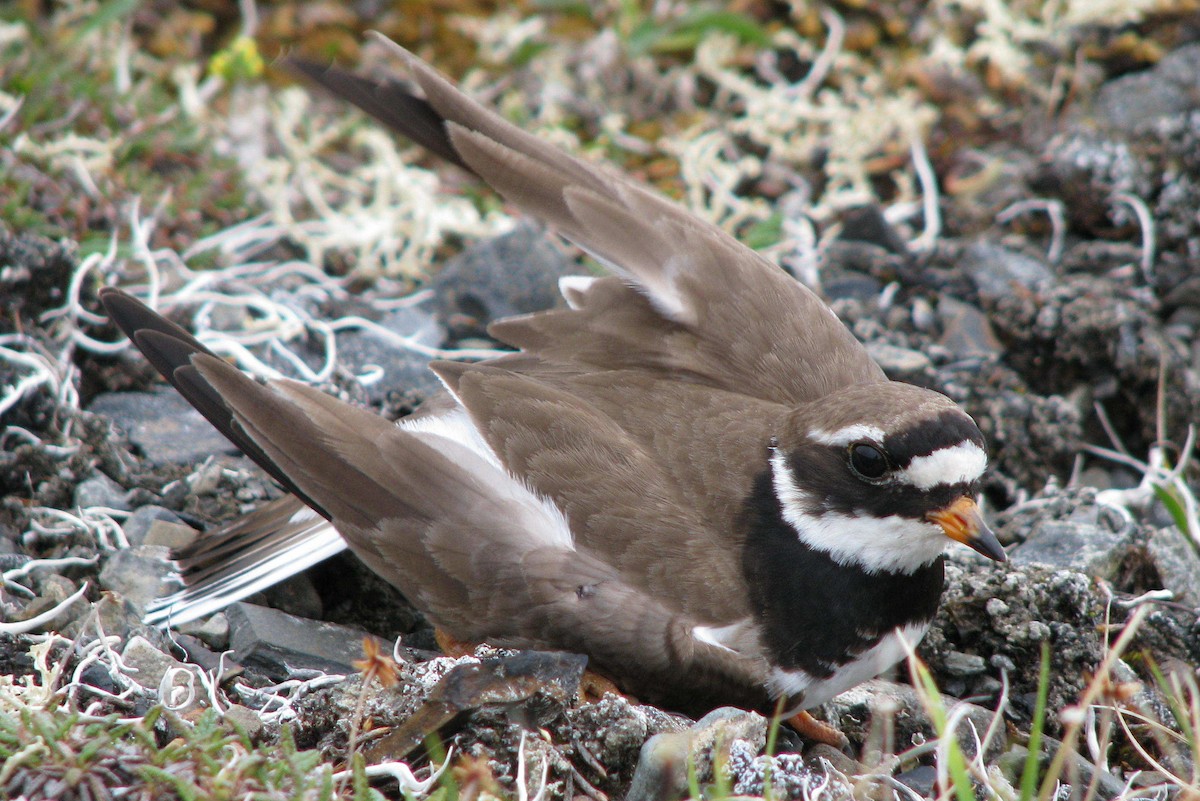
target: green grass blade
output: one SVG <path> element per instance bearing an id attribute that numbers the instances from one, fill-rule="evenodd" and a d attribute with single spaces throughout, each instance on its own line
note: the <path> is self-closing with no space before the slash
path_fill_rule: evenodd
<path id="1" fill-rule="evenodd" d="M 1028 743 L 1028 752 L 1021 778 L 1020 797 L 1021 801 L 1029 801 L 1036 796 L 1038 788 L 1037 782 L 1040 751 L 1048 695 L 1050 656 L 1048 642 L 1042 641 L 1038 685 L 1035 706 Z"/>

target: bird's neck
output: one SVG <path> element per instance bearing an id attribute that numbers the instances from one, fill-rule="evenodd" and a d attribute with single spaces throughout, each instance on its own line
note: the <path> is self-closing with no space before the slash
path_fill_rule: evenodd
<path id="1" fill-rule="evenodd" d="M 767 469 L 755 480 L 755 488 L 744 510 L 745 538 L 742 562 L 754 612 L 761 627 L 763 645 L 771 661 L 782 668 L 803 670 L 814 678 L 825 678 L 836 668 L 872 646 L 893 629 L 928 622 L 935 614 L 943 585 L 944 557 L 938 556 L 912 572 L 868 571 L 854 564 L 840 564 L 827 554 L 803 543 L 792 525 L 785 521 Z"/>

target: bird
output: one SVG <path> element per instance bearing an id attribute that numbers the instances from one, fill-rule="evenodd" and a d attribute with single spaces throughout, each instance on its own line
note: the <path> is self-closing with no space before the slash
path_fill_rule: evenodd
<path id="1" fill-rule="evenodd" d="M 988 451 L 978 426 L 960 406 L 937 391 L 891 380 L 821 298 L 767 258 L 615 168 L 583 161 L 515 126 L 471 98 L 422 59 L 380 36 L 409 77 L 379 80 L 293 58 L 290 68 L 467 172 L 592 256 L 611 274 L 562 279 L 563 307 L 493 322 L 489 333 L 514 350 L 486 361 L 430 363 L 445 390 L 394 423 L 292 379 L 258 382 L 224 361 L 185 331 L 116 286 L 98 294 L 110 317 L 162 375 L 222 432 L 291 494 L 199 543 L 181 562 L 194 583 L 150 612 L 159 624 L 199 616 L 346 546 L 422 611 L 438 630 L 459 641 L 586 654 L 591 668 L 640 700 L 696 716 L 722 705 L 798 716 L 895 665 L 929 629 L 943 589 L 945 551 L 954 540 L 999 563 L 1006 555 L 977 505 Z"/>

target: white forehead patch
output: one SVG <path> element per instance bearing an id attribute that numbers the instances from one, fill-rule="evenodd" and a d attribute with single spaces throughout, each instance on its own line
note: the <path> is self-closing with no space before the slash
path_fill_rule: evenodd
<path id="1" fill-rule="evenodd" d="M 981 477 L 987 465 L 987 455 L 977 444 L 967 441 L 951 447 L 939 449 L 928 455 L 914 458 L 905 469 L 896 473 L 896 479 L 922 490 L 927 490 L 935 486 L 974 482 Z"/>
<path id="2" fill-rule="evenodd" d="M 807 436 L 811 440 L 821 444 L 833 447 L 842 447 L 847 446 L 854 442 L 869 441 L 876 443 L 882 443 L 885 438 L 883 430 L 875 426 L 860 424 L 854 424 L 831 432 L 818 429 L 810 432 Z"/>
<path id="3" fill-rule="evenodd" d="M 827 554 L 838 564 L 857 566 L 871 573 L 886 572 L 909 574 L 929 564 L 941 554 L 949 541 L 940 527 L 932 523 L 899 516 L 876 517 L 864 510 L 848 514 L 821 508 L 818 500 L 798 486 L 783 454 L 777 451 L 771 458 L 773 487 L 780 504 L 784 520 L 791 525 L 800 540 L 810 547 Z"/>

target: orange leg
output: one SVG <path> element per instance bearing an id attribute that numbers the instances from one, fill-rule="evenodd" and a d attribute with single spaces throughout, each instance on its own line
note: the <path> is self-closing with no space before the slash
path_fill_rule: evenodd
<path id="1" fill-rule="evenodd" d="M 610 679 L 588 668 L 584 673 L 580 683 L 580 703 L 589 703 L 601 700 L 605 694 L 610 693 L 627 698 L 632 704 L 638 704 L 637 700 L 631 696 L 622 693 Z"/>
<path id="2" fill-rule="evenodd" d="M 435 640 L 438 646 L 445 655 L 455 658 L 473 655 L 475 650 L 476 644 L 471 643 L 459 640 L 438 627 L 434 627 L 434 634 Z"/>
<path id="3" fill-rule="evenodd" d="M 815 719 L 807 711 L 802 711 L 787 719 L 787 723 L 800 734 L 811 741 L 826 744 L 838 749 L 846 747 L 849 743 L 845 735 L 837 728 L 829 724 Z"/>

